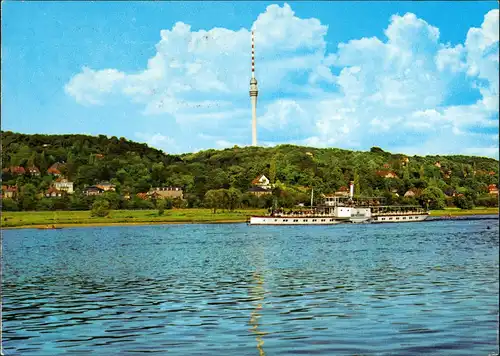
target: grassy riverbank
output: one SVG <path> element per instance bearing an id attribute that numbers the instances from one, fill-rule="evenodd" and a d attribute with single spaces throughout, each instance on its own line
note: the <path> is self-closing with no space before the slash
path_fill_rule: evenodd
<path id="1" fill-rule="evenodd" d="M 105 225 L 148 224 L 183 223 L 214 223 L 245 222 L 248 215 L 255 215 L 267 213 L 267 210 L 261 209 L 242 209 L 231 212 L 227 211 L 219 211 L 214 215 L 210 209 L 175 209 L 166 211 L 160 217 L 157 210 L 113 210 L 108 217 L 90 217 L 90 211 L 46 211 L 24 212 L 2 212 L 2 228 L 15 228 L 43 227 L 47 225 L 55 225 L 59 227 L 74 226 L 96 226 Z"/>
<path id="2" fill-rule="evenodd" d="M 493 208 L 481 207 L 475 207 L 477 208 L 463 210 L 458 208 L 447 208 L 443 210 L 432 210 L 430 216 L 456 216 L 479 215 L 494 215 L 499 213 L 499 209 L 497 207 Z"/>
<path id="3" fill-rule="evenodd" d="M 23 212 L 2 212 L 2 228 L 31 228 L 44 227 L 48 225 L 55 225 L 59 227 L 82 226 L 125 225 L 180 223 L 216 223 L 245 222 L 248 216 L 266 214 L 268 210 L 262 209 L 241 209 L 233 212 L 225 211 L 220 211 L 214 214 L 208 209 L 174 209 L 172 210 L 166 210 L 162 216 L 159 216 L 157 210 L 118 210 L 112 211 L 109 217 L 99 218 L 90 216 L 90 211 L 45 211 Z M 469 210 L 453 209 L 448 209 L 431 211 L 431 216 L 458 216 L 471 215 L 498 214 L 498 208 L 476 208 Z"/>

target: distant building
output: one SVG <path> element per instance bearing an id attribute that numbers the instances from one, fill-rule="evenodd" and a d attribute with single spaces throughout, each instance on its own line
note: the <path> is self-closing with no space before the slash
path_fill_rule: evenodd
<path id="1" fill-rule="evenodd" d="M 415 191 L 414 191 L 411 189 L 407 191 L 404 195 L 404 197 L 414 197 L 416 195 Z"/>
<path id="2" fill-rule="evenodd" d="M 33 166 L 27 168 L 27 172 L 32 176 L 40 176 L 40 171 L 37 167 L 33 165 Z"/>
<path id="3" fill-rule="evenodd" d="M 249 189 L 248 192 L 249 193 L 259 197 L 263 195 L 268 195 L 272 194 L 272 190 L 271 189 L 267 189 L 260 186 L 254 186 Z"/>
<path id="4" fill-rule="evenodd" d="M 380 170 L 382 171 L 377 171 L 376 174 L 377 176 L 387 178 L 393 179 L 394 178 L 398 178 L 397 174 L 395 172 L 391 171 L 390 171 Z"/>
<path id="5" fill-rule="evenodd" d="M 103 189 L 97 186 L 89 186 L 84 190 L 84 194 L 88 196 L 96 196 L 101 194 L 105 191 Z"/>
<path id="6" fill-rule="evenodd" d="M 45 196 L 51 198 L 58 197 L 62 197 L 64 192 L 55 188 L 56 187 L 51 187 L 46 191 Z"/>
<path id="7" fill-rule="evenodd" d="M 62 174 L 61 171 L 65 166 L 65 164 L 63 163 L 57 162 L 48 168 L 47 173 L 55 176 L 59 176 Z"/>
<path id="8" fill-rule="evenodd" d="M 147 193 L 149 197 L 154 198 L 165 199 L 169 198 L 173 199 L 178 198 L 183 199 L 183 189 L 180 187 L 157 187 L 153 188 Z"/>
<path id="9" fill-rule="evenodd" d="M 62 178 L 62 177 L 56 180 L 53 186 L 54 186 L 55 189 L 66 192 L 66 193 L 71 194 L 74 192 L 73 189 L 73 182 L 68 181 L 66 178 Z"/>
<path id="10" fill-rule="evenodd" d="M 6 173 L 10 173 L 13 175 L 21 175 L 26 173 L 26 170 L 21 166 L 11 166 L 7 168 L 2 169 L 4 170 L 2 171 Z"/>
<path id="11" fill-rule="evenodd" d="M 406 166 L 409 162 L 409 158 L 407 157 L 403 157 L 401 160 L 401 164 L 404 166 Z"/>
<path id="12" fill-rule="evenodd" d="M 2 198 L 7 198 L 11 199 L 15 198 L 18 192 L 17 186 L 10 186 L 2 185 Z"/>
<path id="13" fill-rule="evenodd" d="M 439 168 L 441 168 L 441 166 L 440 161 L 436 161 L 434 165 Z"/>
<path id="14" fill-rule="evenodd" d="M 498 195 L 499 194 L 498 189 L 498 187 L 494 184 L 490 184 L 488 187 L 489 194 L 496 195 Z"/>
<path id="15" fill-rule="evenodd" d="M 334 196 L 349 196 L 349 188 L 345 186 L 343 186 L 339 188 L 339 190 L 334 193 Z"/>
<path id="16" fill-rule="evenodd" d="M 103 182 L 96 184 L 96 186 L 104 191 L 115 191 L 116 186 L 115 185 L 108 182 Z"/>
<path id="17" fill-rule="evenodd" d="M 255 187 L 259 187 L 265 189 L 272 189 L 272 185 L 270 184 L 270 180 L 264 175 L 262 174 L 257 177 L 251 182 L 251 185 Z"/>

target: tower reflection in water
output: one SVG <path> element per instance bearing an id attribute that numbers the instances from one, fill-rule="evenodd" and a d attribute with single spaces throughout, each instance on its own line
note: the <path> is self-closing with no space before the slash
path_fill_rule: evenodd
<path id="1" fill-rule="evenodd" d="M 261 317 L 261 313 L 264 300 L 265 291 L 263 285 L 264 282 L 262 273 L 256 271 L 253 275 L 253 280 L 255 281 L 255 285 L 250 289 L 251 298 L 252 296 L 256 305 L 250 316 L 250 320 L 249 323 L 251 327 L 250 331 L 256 335 L 257 347 L 260 356 L 264 356 L 265 352 L 263 349 L 264 341 L 262 336 L 266 334 L 265 332 L 259 330 L 259 320 Z"/>

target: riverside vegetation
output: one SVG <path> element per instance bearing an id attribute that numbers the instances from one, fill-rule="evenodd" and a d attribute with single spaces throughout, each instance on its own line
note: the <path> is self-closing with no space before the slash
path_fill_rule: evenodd
<path id="1" fill-rule="evenodd" d="M 191 209 L 210 208 L 214 214 L 223 209 L 228 213 L 240 209 L 269 209 L 273 204 L 290 209 L 300 203 L 308 203 L 312 186 L 316 204 L 321 198 L 321 194 L 332 193 L 354 180 L 356 196 L 383 196 L 387 204 L 418 204 L 435 210 L 450 207 L 470 209 L 475 206 L 498 207 L 498 195 L 488 194 L 488 186 L 498 182 L 498 161 L 491 158 L 458 155 L 436 156 L 409 156 L 386 152 L 376 146 L 367 152 L 345 150 L 333 148 L 318 148 L 283 145 L 269 148 L 236 146 L 222 150 L 211 149 L 190 154 L 170 154 L 124 138 L 80 135 L 30 135 L 2 131 L 2 185 L 18 187 L 15 199 L 2 198 L 2 211 L 79 211 L 92 209 L 93 220 L 105 219 L 111 210 L 156 210 L 156 217 L 167 219 L 170 208 Z M 74 183 L 74 194 L 53 198 L 46 198 L 44 193 L 51 187 L 56 177 L 48 173 L 47 169 L 58 161 L 62 175 Z M 184 199 L 159 201 L 142 199 L 135 194 L 160 186 L 177 186 L 184 190 Z M 264 173 L 275 186 L 271 195 L 258 197 L 248 192 L 252 179 Z M 116 186 L 116 192 L 106 192 L 98 196 L 85 196 L 85 187 L 107 180 Z M 8 167 L 37 167 L 42 174 L 36 176 L 12 172 Z M 413 197 L 403 197 L 410 189 L 415 193 Z"/>

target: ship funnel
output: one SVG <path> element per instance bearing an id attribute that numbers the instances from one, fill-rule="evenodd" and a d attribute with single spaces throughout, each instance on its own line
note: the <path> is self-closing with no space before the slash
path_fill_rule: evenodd
<path id="1" fill-rule="evenodd" d="M 354 186 L 353 182 L 350 182 L 350 199 L 354 198 L 353 197 L 354 191 Z"/>

